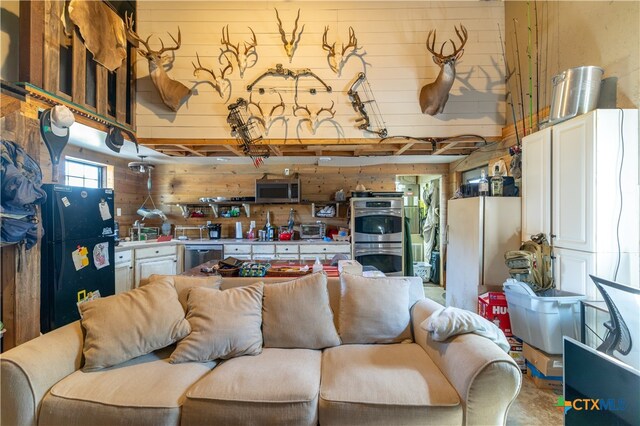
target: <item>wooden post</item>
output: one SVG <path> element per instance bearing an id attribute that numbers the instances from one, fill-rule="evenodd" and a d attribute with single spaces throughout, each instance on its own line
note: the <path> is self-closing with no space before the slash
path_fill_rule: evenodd
<path id="1" fill-rule="evenodd" d="M 29 82 L 39 87 L 42 87 L 43 79 L 43 51 L 44 39 L 43 35 L 44 17 L 44 3 L 41 1 L 22 1 L 19 6 L 20 8 L 19 27 L 19 81 Z"/>
<path id="2" fill-rule="evenodd" d="M 96 110 L 99 115 L 106 116 L 108 111 L 108 72 L 106 68 L 100 64 L 96 62 Z"/>
<path id="3" fill-rule="evenodd" d="M 43 85 L 43 89 L 54 94 L 58 94 L 60 79 L 59 73 L 60 65 L 60 16 L 59 11 L 61 2 L 55 0 L 44 0 L 44 26 L 42 30 L 44 33 L 44 51 L 43 64 L 44 68 Z"/>
<path id="4" fill-rule="evenodd" d="M 77 30 L 74 30 L 73 35 L 73 67 L 72 71 L 73 75 L 72 80 L 72 98 L 73 102 L 84 106 L 86 99 L 86 49 L 80 38 Z"/>
<path id="5" fill-rule="evenodd" d="M 116 122 L 126 124 L 127 93 L 127 62 L 126 57 L 122 64 L 116 71 Z"/>

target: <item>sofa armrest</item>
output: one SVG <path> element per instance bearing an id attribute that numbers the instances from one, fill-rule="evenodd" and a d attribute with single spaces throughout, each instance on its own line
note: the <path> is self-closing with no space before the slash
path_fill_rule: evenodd
<path id="1" fill-rule="evenodd" d="M 40 404 L 44 396 L 54 384 L 80 368 L 82 359 L 83 335 L 80 322 L 77 321 L 38 337 L 14 348 L 0 355 L 0 393 L 2 397 L 0 403 L 0 424 L 7 425 L 36 425 Z"/>
<path id="2" fill-rule="evenodd" d="M 412 322 L 415 340 L 426 352 L 454 387 L 459 395 L 463 405 L 464 425 L 505 425 L 508 408 L 519 393 L 522 379 L 520 370 L 514 360 L 489 339 L 473 334 L 458 335 L 444 342 L 433 341 L 429 333 L 419 327 L 421 323 L 437 309 L 442 308 L 440 304 L 428 299 L 422 299 L 413 306 L 412 313 Z"/>

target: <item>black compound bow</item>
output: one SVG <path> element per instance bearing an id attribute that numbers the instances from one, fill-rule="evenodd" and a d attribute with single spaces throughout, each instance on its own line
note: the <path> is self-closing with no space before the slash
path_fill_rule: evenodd
<path id="1" fill-rule="evenodd" d="M 366 132 L 372 133 L 377 135 L 381 138 L 385 138 L 388 133 L 379 108 L 374 96 L 370 85 L 363 72 L 359 73 L 347 92 L 354 110 L 361 115 L 356 121 L 357 128 Z M 371 106 L 371 111 L 375 124 L 375 128 L 372 127 L 371 118 L 366 108 L 367 104 Z M 362 86 L 362 92 L 367 95 L 367 99 L 363 100 L 357 90 L 358 86 Z"/>

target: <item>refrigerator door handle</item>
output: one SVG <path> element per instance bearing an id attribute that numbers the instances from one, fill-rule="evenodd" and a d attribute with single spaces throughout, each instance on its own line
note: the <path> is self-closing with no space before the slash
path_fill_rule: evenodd
<path id="1" fill-rule="evenodd" d="M 62 243 L 61 258 L 61 263 L 59 273 L 57 279 L 54 284 L 55 290 L 58 293 L 61 289 L 61 283 L 63 282 L 65 266 L 66 261 L 66 257 L 65 255 L 67 251 L 65 242 L 63 239 Z"/>

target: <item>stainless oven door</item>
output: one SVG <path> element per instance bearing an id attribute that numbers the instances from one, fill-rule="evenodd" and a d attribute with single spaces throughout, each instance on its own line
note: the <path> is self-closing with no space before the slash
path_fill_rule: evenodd
<path id="1" fill-rule="evenodd" d="M 403 221 L 401 209 L 354 209 L 354 242 L 401 242 L 403 237 Z"/>
<path id="2" fill-rule="evenodd" d="M 354 243 L 354 259 L 364 266 L 372 266 L 379 270 L 388 276 L 403 276 L 403 247 L 402 243 Z"/>

